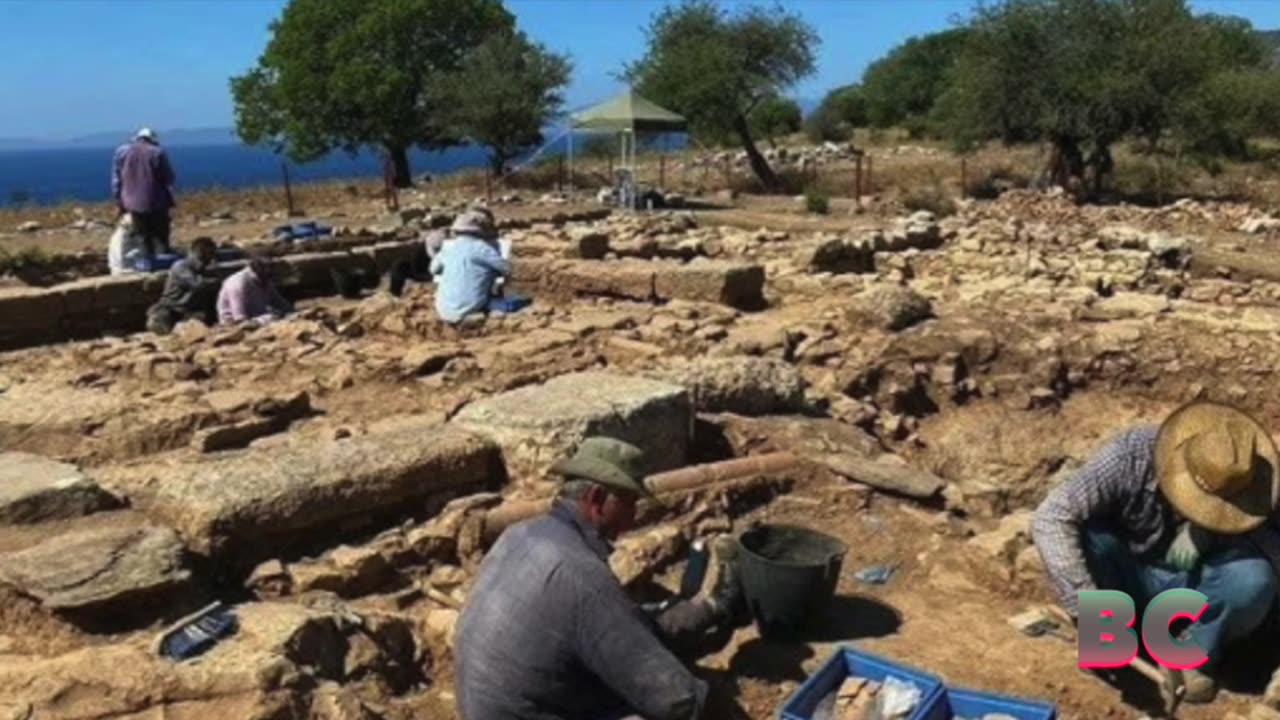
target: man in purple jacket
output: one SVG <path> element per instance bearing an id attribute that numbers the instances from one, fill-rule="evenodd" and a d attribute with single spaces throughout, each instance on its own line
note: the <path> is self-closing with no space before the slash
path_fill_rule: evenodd
<path id="1" fill-rule="evenodd" d="M 144 237 L 144 248 L 150 260 L 159 252 L 170 253 L 170 210 L 175 204 L 172 191 L 175 176 L 167 155 L 160 146 L 154 132 L 148 128 L 142 128 L 132 141 L 117 149 L 114 156 L 112 179 L 112 192 L 120 211 L 131 213 L 135 229 Z"/>

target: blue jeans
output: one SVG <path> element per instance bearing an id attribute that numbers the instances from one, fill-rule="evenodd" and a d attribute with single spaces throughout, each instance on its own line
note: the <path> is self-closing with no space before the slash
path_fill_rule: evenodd
<path id="1" fill-rule="evenodd" d="M 1125 592 L 1133 598 L 1138 615 L 1134 630 L 1139 629 L 1144 608 L 1158 594 L 1168 589 L 1183 588 L 1198 590 L 1209 598 L 1209 605 L 1190 629 L 1191 636 L 1210 657 L 1201 670 L 1211 670 L 1222 658 L 1221 649 L 1233 641 L 1247 636 L 1264 623 L 1277 597 L 1277 584 L 1271 564 L 1260 552 L 1241 541 L 1229 548 L 1202 558 L 1200 566 L 1189 573 L 1175 571 L 1134 557 L 1126 545 L 1113 534 L 1090 529 L 1085 536 L 1085 557 L 1091 574 L 1099 588 Z"/>
<path id="2" fill-rule="evenodd" d="M 531 304 L 531 300 L 520 296 L 504 296 L 500 297 L 495 297 L 490 299 L 486 310 L 491 313 L 495 313 L 508 314 L 518 312 Z"/>

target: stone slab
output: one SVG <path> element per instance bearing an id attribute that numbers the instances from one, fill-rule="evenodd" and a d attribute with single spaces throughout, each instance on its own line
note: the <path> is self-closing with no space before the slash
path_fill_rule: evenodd
<path id="1" fill-rule="evenodd" d="M 654 277 L 654 293 L 659 300 L 681 299 L 694 301 L 715 302 L 743 309 L 754 309 L 763 306 L 764 268 L 759 265 L 716 260 L 697 260 L 683 265 L 659 264 Z"/>
<path id="2" fill-rule="evenodd" d="M 653 473 L 684 466 L 687 457 L 692 429 L 692 411 L 687 391 L 683 387 L 663 381 L 598 372 L 586 372 L 560 376 L 543 384 L 522 388 L 473 403 L 462 409 L 451 423 L 490 438 L 502 447 L 509 472 L 523 478 L 540 479 L 555 461 L 572 453 L 583 438 L 593 435 L 607 435 L 635 444 L 647 453 L 647 472 Z"/>
<path id="3" fill-rule="evenodd" d="M 613 296 L 648 302 L 656 298 L 654 288 L 655 268 L 653 263 L 639 260 L 625 260 L 612 262 L 576 261 L 564 263 L 555 280 L 556 284 L 576 294 Z"/>
<path id="4" fill-rule="evenodd" d="M 439 492 L 493 485 L 503 476 L 497 447 L 482 438 L 446 426 L 410 424 L 355 438 L 314 444 L 252 449 L 221 458 L 174 468 L 143 512 L 176 528 L 196 552 L 245 563 L 278 550 L 278 545 L 308 539 L 346 521 L 358 522 L 373 514 L 409 514 L 419 502 Z"/>
<path id="5" fill-rule="evenodd" d="M 216 413 L 206 406 L 173 399 L 163 401 L 133 397 L 117 388 L 102 389 L 72 386 L 64 382 L 37 381 L 16 384 L 0 395 L 0 448 L 31 451 L 88 463 L 103 453 L 117 460 L 174 448 L 188 443 L 196 430 L 215 419 Z"/>
<path id="6" fill-rule="evenodd" d="M 795 413 L 804 409 L 804 382 L 795 366 L 779 360 L 746 356 L 732 357 L 707 357 L 679 363 L 654 371 L 652 376 L 685 386 L 689 392 L 696 410 L 700 412 L 731 413 L 748 416 Z"/>
<path id="7" fill-rule="evenodd" d="M 51 657 L 0 654 L 0 718 L 8 703 L 22 711 L 13 717 L 86 720 L 100 718 L 123 720 L 202 720 L 214 718 L 257 720 L 280 717 L 280 707 L 305 706 L 307 684 L 296 683 L 298 676 L 329 678 L 340 673 L 347 641 L 335 615 L 294 604 L 272 603 L 249 603 L 232 608 L 237 620 L 237 632 L 214 646 L 196 661 L 178 663 L 158 657 L 148 646 L 149 638 L 135 637 L 108 644 L 99 644 Z"/>
<path id="8" fill-rule="evenodd" d="M 117 501 L 81 472 L 76 466 L 21 452 L 0 453 L 0 524 L 25 524 L 78 517 L 115 506 Z"/>
<path id="9" fill-rule="evenodd" d="M 609 261 L 577 260 L 561 260 L 542 258 L 521 259 L 516 263 L 514 281 L 518 287 L 575 295 L 591 295 L 623 298 L 643 302 L 667 301 L 676 299 L 720 303 L 744 309 L 755 309 L 763 304 L 764 269 L 761 265 L 701 259 L 686 263 L 632 259 Z"/>
<path id="10" fill-rule="evenodd" d="M 35 546 L 16 552 L 0 555 L 0 579 L 38 600 L 47 607 L 62 610 L 80 610 L 105 606 L 121 606 L 158 593 L 180 589 L 190 580 L 191 574 L 184 564 L 184 548 L 176 533 L 167 528 L 149 527 L 128 527 L 74 531 L 54 536 Z"/>

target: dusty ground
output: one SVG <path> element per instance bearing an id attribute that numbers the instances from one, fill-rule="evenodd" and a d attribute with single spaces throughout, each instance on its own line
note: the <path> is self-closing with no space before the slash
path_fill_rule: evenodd
<path id="1" fill-rule="evenodd" d="M 1152 210 L 1129 207 L 1079 208 L 1056 196 L 1013 193 L 942 219 L 899 220 L 892 206 L 855 214 L 848 203 L 823 220 L 798 215 L 795 200 L 739 198 L 734 207 L 642 219 L 616 217 L 598 224 L 616 251 L 646 238 L 672 252 L 759 263 L 766 269 L 766 311 L 745 312 L 714 303 L 675 301 L 660 305 L 596 296 L 541 298 L 531 310 L 453 332 L 433 320 L 430 288 L 414 287 L 406 297 L 307 301 L 296 318 L 267 328 L 184 328 L 169 338 L 140 335 L 42 347 L 0 355 L 0 447 L 76 462 L 102 486 L 129 499 L 131 506 L 40 526 L 0 526 L 0 553 L 20 550 L 71 530 L 132 528 L 172 466 L 219 457 L 192 443 L 201 433 L 245 421 L 230 397 L 308 398 L 310 410 L 252 440 L 248 452 L 373 436 L 400 415 L 445 420 L 476 400 L 576 371 L 604 368 L 624 375 L 649 374 L 682 359 L 752 356 L 774 359 L 804 380 L 806 414 L 829 417 L 857 435 L 835 452 L 888 453 L 947 482 L 943 496 L 920 502 L 864 489 L 827 468 L 797 474 L 788 492 L 765 503 L 715 504 L 713 516 L 739 530 L 756 520 L 802 524 L 833 534 L 850 546 L 833 608 L 804 642 L 767 643 L 748 625 L 697 664 L 715 688 L 715 717 L 768 718 L 837 645 L 850 642 L 966 686 L 1052 700 L 1063 718 L 1135 718 L 1153 710 L 1138 679 L 1123 692 L 1075 668 L 1075 649 L 1056 640 L 1024 638 L 1005 623 L 1010 616 L 1051 599 L 1026 533 L 1026 512 L 1104 437 L 1135 422 L 1152 421 L 1194 396 L 1236 401 L 1274 427 L 1280 420 L 1271 392 L 1280 363 L 1280 276 L 1267 256 L 1278 233 L 1240 233 L 1239 224 L 1262 213 L 1241 204 L 1192 203 Z M 173 613 L 159 612 L 132 624 L 81 624 L 10 588 L 0 604 L 0 689 L 0 717 L 12 705 L 15 717 L 453 717 L 448 642 L 451 605 L 466 594 L 467 566 L 459 561 L 396 568 L 401 582 L 343 592 L 345 606 L 386 623 L 366 632 L 343 629 L 345 668 L 300 682 L 229 680 L 213 671 L 236 657 L 214 657 L 206 676 L 130 673 L 127 658 L 110 677 L 42 695 L 20 669 L 28 664 L 57 679 L 84 671 L 79 650 L 94 649 L 97 666 L 149 638 Z M 707 422 L 732 429 L 716 442 L 695 434 L 696 454 L 707 460 L 795 447 L 762 418 L 708 417 Z M 1187 708 L 1180 717 L 1208 720 L 1259 702 L 1267 676 L 1242 678 L 1211 708 Z M 518 261 L 571 238 L 580 227 L 539 226 L 511 233 Z M 264 594 L 241 575 L 210 575 L 216 596 L 237 601 Z M 249 243 L 277 220 L 236 219 L 207 229 Z M 312 537 L 311 558 L 345 541 L 357 548 L 384 548 L 386 537 L 369 532 L 353 537 Z M 221 652 L 252 654 L 274 624 L 251 614 L 245 634 Z M 385 214 L 371 201 L 321 217 L 335 223 L 376 224 Z M 298 666 L 324 666 L 327 646 L 318 640 L 285 653 Z M 49 247 L 100 251 L 103 237 L 40 235 Z M 863 566 L 900 563 L 884 586 L 861 585 L 852 574 Z M 499 217 L 545 217 L 549 207 L 530 202 L 498 208 Z M 658 528 L 692 529 L 697 515 L 678 511 L 656 519 Z M 430 512 L 375 527 L 396 532 L 431 526 Z M 903 287 L 928 300 L 928 313 L 906 312 Z M 678 554 L 652 567 L 668 581 L 679 571 Z M 295 576 L 311 562 L 295 552 L 279 557 Z M 283 603 L 313 608 L 312 593 L 283 592 Z M 844 266 L 835 257 L 872 256 L 875 268 Z M 504 494 L 533 496 L 545 488 L 520 481 Z M 386 638 L 412 635 L 408 652 Z M 351 658 L 372 641 L 365 665 Z"/>

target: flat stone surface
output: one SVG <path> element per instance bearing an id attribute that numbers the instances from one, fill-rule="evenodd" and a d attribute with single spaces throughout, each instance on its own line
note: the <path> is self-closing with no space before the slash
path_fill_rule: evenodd
<path id="1" fill-rule="evenodd" d="M 74 388 L 65 383 L 35 381 L 14 384 L 5 392 L 0 394 L 0 446 L 12 447 L 3 441 L 5 426 L 9 426 L 16 431 L 30 429 L 23 426 L 40 425 L 44 427 L 61 426 L 77 427 L 82 424 L 122 413 L 129 407 L 129 399 L 118 393 L 86 388 Z"/>
<path id="2" fill-rule="evenodd" d="M 77 387 L 55 381 L 36 381 L 15 384 L 0 395 L 0 448 L 26 451 L 84 461 L 95 459 L 99 453 L 106 453 L 116 460 L 173 448 L 188 443 L 196 429 L 215 416 L 216 412 L 203 403 L 199 404 L 184 398 L 162 400 L 141 398 L 113 388 L 106 390 L 88 387 Z"/>
<path id="3" fill-rule="evenodd" d="M 263 394 L 242 390 L 230 389 L 209 392 L 203 395 L 203 401 L 219 413 L 233 413 L 250 408 L 264 399 Z"/>
<path id="4" fill-rule="evenodd" d="M 81 472 L 76 466 L 25 453 L 0 453 L 0 524 L 23 524 L 78 517 L 115 506 L 117 501 Z"/>
<path id="5" fill-rule="evenodd" d="M 426 375 L 438 372 L 444 369 L 449 362 L 459 356 L 463 351 L 459 346 L 450 344 L 424 343 L 413 347 L 406 351 L 402 359 L 401 368 L 406 375 Z"/>
<path id="6" fill-rule="evenodd" d="M 891 285 L 887 285 L 874 288 L 854 298 L 852 306 L 848 312 L 848 319 L 853 322 L 870 324 L 888 331 L 898 331 L 903 330 L 931 317 L 933 313 L 932 303 L 928 299 L 909 288 Z"/>
<path id="7" fill-rule="evenodd" d="M 517 265 L 515 281 L 519 286 L 534 286 L 573 295 L 597 295 L 625 298 L 645 302 L 677 299 L 720 303 L 751 310 L 763 303 L 764 268 L 760 265 L 726 261 L 699 259 L 688 263 L 631 259 L 606 261 L 578 260 L 553 260 L 532 258 Z"/>
<path id="8" fill-rule="evenodd" d="M 804 405 L 804 382 L 795 366 L 779 360 L 756 357 L 699 358 L 655 371 L 654 376 L 684 386 L 689 392 L 696 410 L 700 412 L 724 412 L 748 415 L 786 414 L 800 411 Z"/>
<path id="9" fill-rule="evenodd" d="M 654 287 L 656 296 L 663 300 L 678 299 L 721 303 L 737 308 L 754 309 L 763 305 L 764 268 L 759 265 L 727 261 L 701 259 L 682 265 L 661 264 L 655 276 Z"/>
<path id="10" fill-rule="evenodd" d="M 272 544 L 305 539 L 340 521 L 358 521 L 373 513 L 408 512 L 416 508 L 414 502 L 441 491 L 490 484 L 502 477 L 497 448 L 481 438 L 444 426 L 408 422 L 363 436 L 336 441 L 247 450 L 226 457 L 175 468 L 160 486 L 145 512 L 178 529 L 194 550 L 212 555 L 229 552 L 228 559 L 247 562 L 273 552 Z"/>
<path id="11" fill-rule="evenodd" d="M 691 434 L 691 403 L 684 387 L 662 381 L 598 372 L 584 372 L 557 377 L 543 384 L 523 388 L 473 403 L 458 413 L 452 424 L 493 439 L 502 447 L 508 469 L 515 475 L 539 480 L 555 461 L 572 453 L 583 438 L 594 435 L 606 435 L 630 442 L 646 451 L 650 474 L 684 465 Z"/>
<path id="12" fill-rule="evenodd" d="M 238 624 L 237 631 L 194 661 L 177 663 L 160 658 L 150 651 L 146 636 L 112 644 L 89 647 L 50 658 L 0 654 L 0 711 L 8 702 L 19 708 L 30 708 L 30 718 L 168 718 L 173 720 L 276 717 L 270 709 L 301 690 L 289 686 L 301 671 L 320 677 L 332 677 L 341 671 L 345 640 L 331 613 L 308 609 L 295 603 L 247 603 L 233 608 Z"/>
<path id="13" fill-rule="evenodd" d="M 1125 292 L 1098 300 L 1085 314 L 1089 319 L 1114 320 L 1151 317 L 1168 311 L 1171 306 L 1170 301 L 1166 296 Z"/>
<path id="14" fill-rule="evenodd" d="M 28 549 L 0 555 L 0 579 L 54 609 L 81 609 L 109 604 L 125 604 L 140 596 L 178 589 L 187 583 L 191 576 L 183 562 L 183 546 L 177 534 L 168 528 L 143 527 L 139 528 L 113 528 L 71 532 L 55 536 Z"/>

